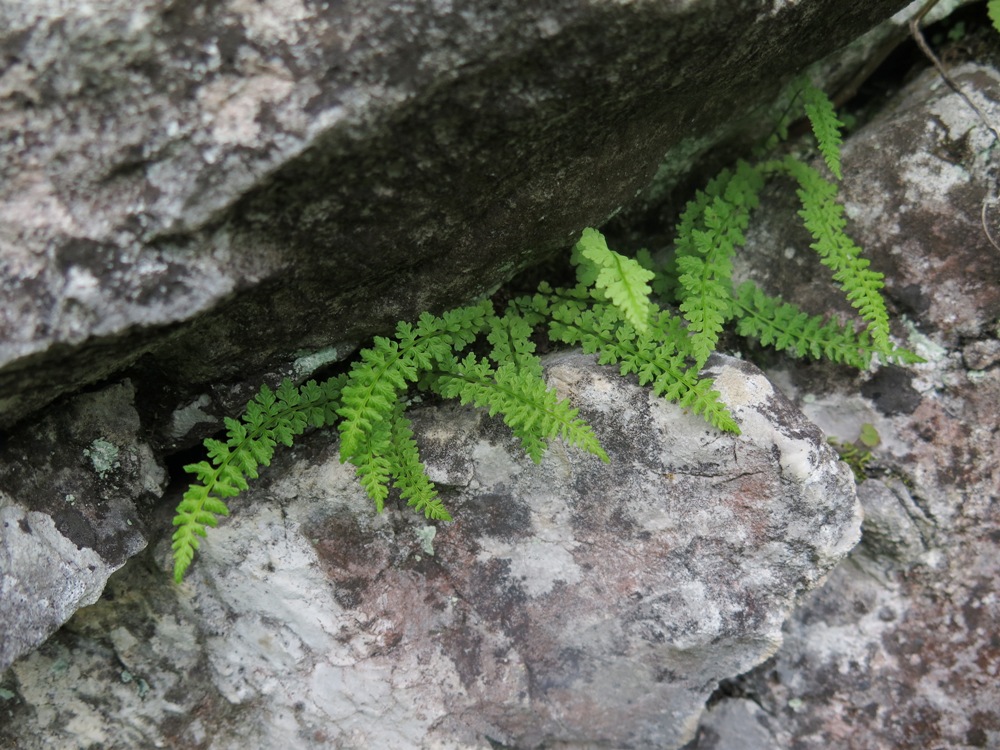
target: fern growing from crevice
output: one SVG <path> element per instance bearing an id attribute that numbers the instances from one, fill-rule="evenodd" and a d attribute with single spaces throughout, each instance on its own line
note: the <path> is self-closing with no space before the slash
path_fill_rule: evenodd
<path id="1" fill-rule="evenodd" d="M 288 445 L 308 427 L 338 426 L 340 459 L 354 465 L 361 485 L 380 513 L 394 487 L 402 500 L 429 519 L 445 521 L 452 519 L 426 473 L 405 409 L 410 394 L 415 388 L 482 408 L 503 419 L 530 458 L 539 463 L 551 439 L 558 438 L 607 462 L 610 458 L 575 408 L 546 385 L 532 338 L 541 328 L 551 342 L 579 347 L 661 396 L 702 417 L 718 429 L 739 434 L 739 423 L 701 371 L 726 328 L 797 357 L 813 356 L 865 369 L 875 357 L 912 363 L 917 357 L 891 344 L 888 313 L 881 295 L 883 281 L 845 232 L 846 223 L 834 183 L 803 161 L 790 157 L 752 163 L 744 161 L 718 175 L 688 204 L 678 223 L 673 260 L 660 269 L 645 250 L 630 258 L 611 250 L 598 230 L 586 228 L 572 252 L 578 284 L 564 289 L 542 283 L 534 294 L 516 298 L 499 314 L 489 300 L 436 315 L 424 312 L 415 324 L 400 321 L 392 337 L 378 336 L 346 373 L 319 384 L 311 381 L 298 388 L 287 380 L 274 392 L 264 386 L 239 420 L 227 418 L 227 440 L 206 439 L 209 459 L 184 468 L 196 476 L 177 509 L 173 542 L 175 579 L 180 582 L 208 528 L 229 512 L 226 500 L 238 495 L 270 460 L 278 443 Z M 860 316 L 864 328 L 808 314 L 747 282 L 734 289 L 732 266 L 766 181 L 783 176 L 795 180 L 802 205 L 800 216 L 813 238 L 812 246 Z M 840 124 L 828 99 L 816 89 L 799 92 L 827 169 L 840 179 Z M 777 129 L 783 136 L 788 122 L 784 118 Z"/>
<path id="2" fill-rule="evenodd" d="M 230 514 L 225 498 L 234 497 L 248 488 L 247 479 L 257 479 L 259 467 L 269 465 L 278 442 L 291 447 L 294 438 L 304 432 L 307 427 L 321 427 L 335 423 L 341 391 L 346 379 L 340 375 L 321 384 L 311 381 L 298 388 L 286 379 L 275 392 L 265 385 L 248 404 L 241 420 L 226 418 L 227 441 L 210 438 L 204 442 L 210 459 L 185 466 L 185 471 L 195 475 L 199 481 L 189 487 L 178 506 L 173 523 L 176 528 L 173 538 L 174 577 L 179 583 L 200 545 L 199 537 L 205 537 L 207 527 L 217 526 L 218 517 Z"/>

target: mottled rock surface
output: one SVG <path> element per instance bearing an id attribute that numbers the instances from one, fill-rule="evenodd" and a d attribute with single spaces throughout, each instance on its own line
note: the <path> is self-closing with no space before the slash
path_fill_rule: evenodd
<path id="1" fill-rule="evenodd" d="M 0 673 L 16 659 L 37 647 L 80 607 L 97 601 L 109 576 L 148 544 L 139 506 L 159 498 L 166 484 L 166 474 L 142 436 L 131 383 L 125 382 L 74 398 L 0 447 Z"/>
<path id="2" fill-rule="evenodd" d="M 813 366 L 771 373 L 817 425 L 842 441 L 855 441 L 863 424 L 873 424 L 881 438 L 858 494 L 866 513 L 862 543 L 788 622 L 784 647 L 769 662 L 726 687 L 691 750 L 744 750 L 741 733 L 767 733 L 772 748 L 801 750 L 836 747 L 869 750 L 888 748 L 1000 748 L 1000 528 L 1000 369 L 997 358 L 1000 316 L 1000 251 L 988 239 L 1000 235 L 996 209 L 996 149 L 993 137 L 963 100 L 930 71 L 912 82 L 882 115 L 851 138 L 844 152 L 844 191 L 854 233 L 871 252 L 875 266 L 886 273 L 887 292 L 897 309 L 910 319 L 899 331 L 928 362 L 911 368 L 887 368 L 857 380 Z M 822 282 L 809 272 L 791 232 L 755 246 L 762 259 L 749 270 L 759 277 L 781 267 L 804 280 L 794 296 L 805 305 L 815 301 Z M 966 64 L 952 69 L 956 81 L 995 123 L 1000 122 L 1000 74 L 993 66 Z M 785 260 L 765 254 L 772 247 L 785 254 Z M 747 711 L 748 699 L 761 708 Z"/>
<path id="3" fill-rule="evenodd" d="M 686 168 L 696 156 L 739 133 L 761 129 L 768 105 L 785 79 L 889 17 L 905 0 L 716 3 L 701 1 L 482 0 L 457 3 L 280 0 L 195 3 L 134 0 L 63 2 L 42 0 L 1 5 L 0 167 L 0 428 L 56 398 L 140 361 L 145 378 L 156 372 L 183 392 L 161 389 L 178 407 L 200 397 L 209 382 L 261 382 L 261 372 L 287 367 L 304 351 L 336 346 L 341 357 L 359 340 L 420 312 L 471 300 L 554 250 L 567 247 L 585 225 L 598 225 L 645 186 L 668 151 Z"/>
<path id="4" fill-rule="evenodd" d="M 401 507 L 376 516 L 329 433 L 316 434 L 272 467 L 266 480 L 236 505 L 234 516 L 213 532 L 183 588 L 169 584 L 163 544 L 152 566 L 135 565 L 109 585 L 109 596 L 82 612 L 39 652 L 15 664 L 2 687 L 11 693 L 0 739 L 24 749 L 68 742 L 74 732 L 103 744 L 228 747 L 489 748 L 491 741 L 514 747 L 677 747 L 690 738 L 706 699 L 720 679 L 743 672 L 776 652 L 783 622 L 801 594 L 817 585 L 858 539 L 860 518 L 851 475 L 816 429 L 754 368 L 735 359 L 716 358 L 709 371 L 744 432 L 739 436 L 720 433 L 583 355 L 565 353 L 547 360 L 548 380 L 578 405 L 612 458 L 610 465 L 556 443 L 538 466 L 530 463 L 501 423 L 479 412 L 448 406 L 413 409 L 424 458 L 456 520 L 433 526 Z"/>

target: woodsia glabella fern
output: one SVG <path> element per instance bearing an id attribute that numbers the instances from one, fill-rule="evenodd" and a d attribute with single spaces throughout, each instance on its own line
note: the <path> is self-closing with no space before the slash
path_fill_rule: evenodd
<path id="1" fill-rule="evenodd" d="M 196 477 L 177 509 L 173 539 L 175 580 L 181 581 L 209 527 L 229 512 L 226 500 L 240 494 L 271 460 L 277 443 L 288 445 L 308 427 L 338 426 L 341 460 L 354 465 L 360 483 L 380 513 L 393 487 L 402 500 L 429 519 L 445 521 L 452 519 L 424 469 L 405 408 L 414 388 L 484 408 L 503 419 L 531 459 L 539 463 L 550 439 L 558 438 L 606 462 L 610 459 L 574 407 L 547 386 L 531 335 L 543 328 L 551 341 L 579 347 L 658 394 L 701 416 L 717 429 L 739 434 L 739 425 L 701 371 L 725 327 L 796 357 L 824 358 L 865 369 L 875 356 L 888 361 L 918 362 L 914 355 L 891 345 L 888 314 L 881 294 L 882 280 L 847 234 L 835 183 L 798 158 L 786 157 L 752 164 L 744 161 L 718 175 L 689 204 L 679 219 L 673 260 L 660 268 L 645 251 L 630 259 L 610 249 L 598 230 L 585 229 L 572 254 L 578 284 L 568 289 L 541 284 L 534 295 L 514 299 L 499 313 L 489 300 L 436 315 L 424 312 L 415 323 L 399 322 L 393 337 L 377 336 L 345 375 L 297 386 L 286 380 L 275 392 L 264 386 L 239 420 L 226 418 L 227 440 L 207 439 L 208 459 L 184 468 Z M 767 180 L 788 177 L 797 183 L 803 223 L 813 237 L 812 246 L 859 315 L 861 327 L 805 313 L 777 297 L 768 296 L 749 281 L 733 288 L 733 260 Z M 825 164 L 835 179 L 840 177 L 840 123 L 823 93 L 808 86 L 801 95 Z"/>

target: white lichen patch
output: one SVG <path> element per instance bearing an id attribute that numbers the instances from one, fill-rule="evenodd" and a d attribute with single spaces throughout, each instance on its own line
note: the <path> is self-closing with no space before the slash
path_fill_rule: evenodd
<path id="1" fill-rule="evenodd" d="M 292 364 L 293 379 L 300 380 L 309 376 L 322 367 L 340 361 L 343 357 L 342 350 L 352 350 L 354 346 L 342 347 L 335 345 L 311 352 L 299 352 L 297 357 Z"/>
<path id="2" fill-rule="evenodd" d="M 200 88 L 198 95 L 204 118 L 212 120 L 211 134 L 215 144 L 220 145 L 253 147 L 259 142 L 260 126 L 258 118 L 264 105 L 281 102 L 292 93 L 294 85 L 290 80 L 270 75 L 260 75 L 245 81 L 235 82 L 229 79 L 221 78 Z"/>
<path id="3" fill-rule="evenodd" d="M 929 364 L 936 364 L 948 358 L 948 351 L 918 330 L 912 321 L 904 317 L 903 324 L 907 331 L 907 345 L 909 349 L 925 360 Z"/>
<path id="4" fill-rule="evenodd" d="M 776 15 L 783 10 L 794 7 L 799 4 L 802 0 L 772 0 L 772 4 L 770 14 L 772 15 Z"/>
<path id="5" fill-rule="evenodd" d="M 733 409 L 756 406 L 766 402 L 775 393 L 772 385 L 763 374 L 759 375 L 749 376 L 737 368 L 726 367 L 715 378 L 715 388 L 721 393 L 721 399 L 725 404 Z"/>
<path id="6" fill-rule="evenodd" d="M 583 573 L 568 548 L 573 542 L 556 529 L 542 530 L 529 539 L 512 543 L 485 536 L 481 540 L 481 547 L 478 559 L 483 562 L 496 558 L 509 560 L 511 577 L 519 582 L 521 587 L 529 596 L 535 597 L 550 593 L 558 581 L 572 585 L 582 580 Z"/>
<path id="7" fill-rule="evenodd" d="M 901 175 L 906 186 L 905 199 L 907 204 L 917 206 L 948 201 L 948 195 L 955 187 L 968 184 L 971 176 L 961 165 L 953 164 L 928 153 L 917 153 L 903 159 L 901 166 Z"/>
<path id="8" fill-rule="evenodd" d="M 924 27 L 949 15 L 967 0 L 939 0 L 923 19 L 922 23 Z M 902 26 L 909 24 L 910 20 L 927 5 L 926 0 L 913 0 L 909 5 L 896 13 L 891 19 L 892 23 Z"/>
<path id="9" fill-rule="evenodd" d="M 202 394 L 195 400 L 175 411 L 171 416 L 171 421 L 168 433 L 170 437 L 177 439 L 184 437 L 199 423 L 212 423 L 216 420 L 212 415 L 204 411 L 204 407 L 210 406 L 211 400 L 207 394 Z"/>
<path id="10" fill-rule="evenodd" d="M 503 447 L 483 441 L 476 443 L 472 451 L 472 459 L 475 480 L 482 486 L 493 486 L 504 483 L 521 472 L 521 468 L 518 464 Z"/>

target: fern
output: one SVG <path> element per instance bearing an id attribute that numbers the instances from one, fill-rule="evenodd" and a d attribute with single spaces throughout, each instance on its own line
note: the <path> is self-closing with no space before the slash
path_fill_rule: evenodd
<path id="1" fill-rule="evenodd" d="M 591 290 L 591 294 L 599 301 L 606 299 L 611 301 L 628 321 L 639 331 L 647 330 L 652 307 L 649 297 L 652 290 L 648 283 L 654 278 L 654 273 L 646 269 L 637 261 L 621 255 L 609 249 L 603 235 L 595 229 L 586 228 L 576 246 L 574 258 L 578 265 L 578 276 Z"/>
<path id="2" fill-rule="evenodd" d="M 535 297 L 518 299 L 517 306 L 529 306 L 550 318 L 549 335 L 553 340 L 581 347 L 585 353 L 598 353 L 600 364 L 618 364 L 621 375 L 635 373 L 641 385 L 650 385 L 655 393 L 701 415 L 717 428 L 739 434 L 739 427 L 712 387 L 712 381 L 698 376 L 696 367 L 691 364 L 691 340 L 678 317 L 661 309 L 645 332 L 638 332 L 613 305 L 598 303 L 585 306 L 586 288 L 579 286 L 572 290 L 551 290 L 545 285 Z"/>
<path id="3" fill-rule="evenodd" d="M 737 246 L 745 243 L 744 231 L 748 227 L 750 211 L 758 204 L 758 196 L 764 182 L 759 169 L 740 161 L 734 174 L 725 172 L 690 204 L 682 216 L 678 231 L 676 266 L 679 276 L 678 292 L 680 307 L 692 333 L 691 347 L 698 367 L 702 366 L 715 348 L 731 307 L 732 258 Z"/>
<path id="4" fill-rule="evenodd" d="M 836 202 L 837 188 L 816 170 L 805 163 L 790 157 L 778 162 L 770 162 L 768 167 L 791 176 L 800 184 L 797 193 L 802 203 L 802 209 L 799 213 L 815 241 L 810 245 L 820 256 L 822 263 L 834 271 L 834 278 L 845 293 L 847 299 L 868 324 L 868 329 L 879 352 L 887 355 L 892 349 L 889 339 L 889 318 L 881 292 L 883 275 L 870 269 L 870 262 L 861 256 L 861 250 L 845 232 L 846 223 L 843 207 Z"/>
<path id="5" fill-rule="evenodd" d="M 362 352 L 360 361 L 355 362 L 341 396 L 343 406 L 337 411 L 340 418 L 340 455 L 342 461 L 348 461 L 356 467 L 363 487 L 381 512 L 387 495 L 390 480 L 395 474 L 409 494 L 413 504 L 421 508 L 428 518 L 450 518 L 444 508 L 428 492 L 407 479 L 412 475 L 412 463 L 399 473 L 393 473 L 393 458 L 411 460 L 413 453 L 408 443 L 409 435 L 408 427 L 400 425 L 399 401 L 411 384 L 416 383 L 422 373 L 433 371 L 453 358 L 453 352 L 462 350 L 476 339 L 493 316 L 492 306 L 488 301 L 476 305 L 452 310 L 439 317 L 424 312 L 415 327 L 405 322 L 398 323 L 395 340 L 376 336 L 373 347 Z"/>
<path id="6" fill-rule="evenodd" d="M 733 301 L 738 319 L 737 330 L 740 335 L 758 340 L 762 345 L 772 346 L 779 351 L 787 351 L 795 357 L 825 358 L 862 369 L 867 368 L 877 351 L 866 332 L 857 333 L 852 327 L 825 320 L 823 316 L 811 316 L 779 298 L 766 296 L 751 280 L 741 285 Z"/>
<path id="7" fill-rule="evenodd" d="M 199 481 L 190 485 L 178 507 L 173 523 L 176 529 L 173 535 L 174 577 L 179 583 L 200 545 L 199 537 L 206 537 L 206 527 L 217 525 L 219 516 L 228 515 L 229 511 L 224 498 L 234 497 L 247 488 L 247 479 L 257 479 L 259 468 L 270 464 L 277 442 L 291 447 L 294 437 L 302 433 L 308 426 L 319 427 L 333 423 L 345 378 L 336 377 L 319 384 L 311 380 L 298 389 L 286 378 L 275 393 L 265 385 L 249 403 L 241 421 L 226 417 L 227 441 L 209 439 L 205 441 L 210 460 L 185 466 L 184 470 L 195 475 Z"/>
<path id="8" fill-rule="evenodd" d="M 677 222 L 674 257 L 661 268 L 645 250 L 632 259 L 613 251 L 599 231 L 585 228 L 571 255 L 579 281 L 573 288 L 554 288 L 543 282 L 534 295 L 514 299 L 500 316 L 488 300 L 436 316 L 424 312 L 415 323 L 399 322 L 393 336 L 376 336 L 347 373 L 320 384 L 310 381 L 298 389 L 287 380 L 275 392 L 264 386 L 239 420 L 226 418 L 226 440 L 206 439 L 208 459 L 184 468 L 198 478 L 185 493 L 174 520 L 174 577 L 180 582 L 208 528 L 230 512 L 225 500 L 237 496 L 271 459 L 278 443 L 289 445 L 308 427 L 339 426 L 341 461 L 354 465 L 360 484 L 381 513 L 393 487 L 403 501 L 429 519 L 451 520 L 423 464 L 405 410 L 409 393 L 416 388 L 480 407 L 503 419 L 532 461 L 539 462 L 552 439 L 559 438 L 607 462 L 609 457 L 577 410 L 546 385 L 533 338 L 541 326 L 551 341 L 579 347 L 661 396 L 703 417 L 716 428 L 738 434 L 741 429 L 710 380 L 699 373 L 729 324 L 737 333 L 798 357 L 825 358 L 864 369 L 875 357 L 911 363 L 920 359 L 890 343 L 888 314 L 881 296 L 882 280 L 849 237 L 836 185 L 804 162 L 788 157 L 754 164 L 743 161 L 716 176 L 688 205 Z M 733 263 L 766 180 L 784 175 L 796 180 L 802 207 L 799 214 L 813 238 L 812 245 L 866 325 L 865 329 L 810 315 L 746 282 L 733 289 Z M 822 91 L 807 86 L 800 94 L 820 151 L 832 175 L 840 179 L 840 122 Z M 770 146 L 786 134 L 790 113 L 785 113 Z"/>
<path id="9" fill-rule="evenodd" d="M 397 403 L 392 421 L 389 450 L 385 458 L 391 467 L 393 484 L 399 489 L 401 498 L 416 511 L 423 513 L 425 517 L 437 520 L 450 521 L 451 517 L 440 500 L 436 489 L 428 477 L 424 466 L 420 459 L 417 445 L 414 439 L 410 422 L 403 415 L 404 407 L 403 403 Z M 381 513 L 382 507 L 380 503 L 377 508 Z"/>
<path id="10" fill-rule="evenodd" d="M 457 398 L 464 404 L 471 403 L 480 407 L 488 407 L 490 416 L 500 413 L 504 421 L 520 440 L 525 451 L 535 463 L 539 462 L 546 447 L 546 440 L 557 437 L 597 456 L 606 463 L 609 459 L 588 425 L 577 417 L 577 411 L 565 400 L 559 399 L 554 390 L 547 388 L 545 382 L 532 371 L 520 370 L 515 363 L 507 363 L 494 368 L 485 360 L 479 360 L 471 353 L 462 360 L 454 360 L 443 368 L 437 379 L 436 391 L 448 398 Z"/>
<path id="11" fill-rule="evenodd" d="M 818 148 L 830 171 L 838 180 L 842 178 L 840 152 L 842 141 L 840 130 L 844 124 L 837 117 L 832 103 L 820 89 L 808 85 L 803 89 L 804 108 L 816 139 Z"/>

